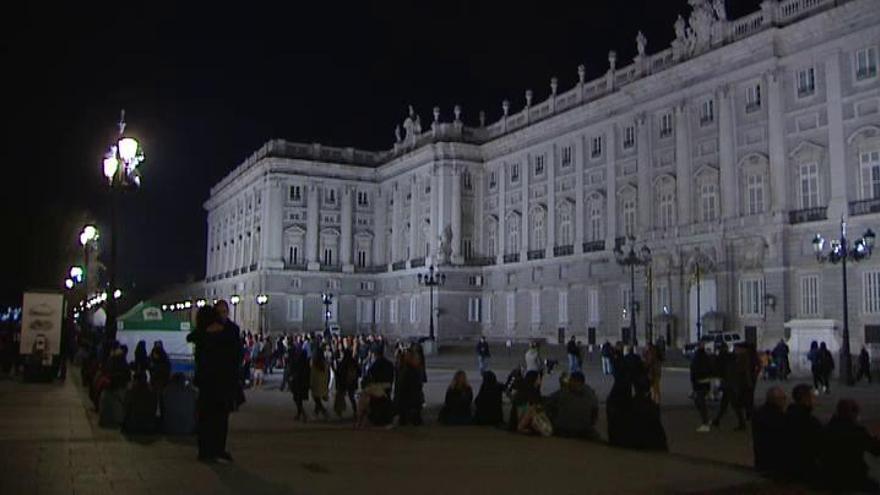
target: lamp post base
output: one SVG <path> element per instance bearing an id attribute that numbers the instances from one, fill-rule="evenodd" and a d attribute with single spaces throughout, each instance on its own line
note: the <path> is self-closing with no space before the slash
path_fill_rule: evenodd
<path id="1" fill-rule="evenodd" d="M 421 342 L 423 353 L 427 356 L 432 356 L 437 354 L 439 350 L 436 340 L 429 338 L 424 338 Z"/>

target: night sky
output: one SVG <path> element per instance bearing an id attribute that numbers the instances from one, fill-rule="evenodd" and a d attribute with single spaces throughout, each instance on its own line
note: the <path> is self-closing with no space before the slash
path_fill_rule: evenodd
<path id="1" fill-rule="evenodd" d="M 627 65 L 635 52 L 634 35 L 642 28 L 651 54 L 668 47 L 676 14 L 689 12 L 686 0 L 603 0 L 520 3 L 453 0 L 432 3 L 378 0 L 351 2 L 287 2 L 276 6 L 242 2 L 233 9 L 218 2 L 197 6 L 126 2 L 91 7 L 90 2 L 66 2 L 64 8 L 21 2 L 0 15 L 0 53 L 4 139 L 0 159 L 6 179 L 2 197 L 4 273 L 0 285 L 0 304 L 14 303 L 27 288 L 60 288 L 66 267 L 79 256 L 78 231 L 89 218 L 107 233 L 109 200 L 99 162 L 114 136 L 120 108 L 126 108 L 129 133 L 141 141 L 146 151 L 142 189 L 121 199 L 120 284 L 143 296 L 168 284 L 204 277 L 205 213 L 202 206 L 210 187 L 267 140 L 274 138 L 373 149 L 389 149 L 409 103 L 430 123 L 432 106 L 440 105 L 444 120 L 450 120 L 454 103 L 462 104 L 465 123 L 476 124 L 479 110 L 485 110 L 490 123 L 499 117 L 503 98 L 510 99 L 513 113 L 523 106 L 525 89 L 533 88 L 536 102 L 547 97 L 551 75 L 559 77 L 561 92 L 577 82 L 576 65 L 586 63 L 588 80 L 605 72 L 610 48 L 618 52 L 618 66 Z M 760 0 L 727 0 L 732 18 L 756 10 Z"/>

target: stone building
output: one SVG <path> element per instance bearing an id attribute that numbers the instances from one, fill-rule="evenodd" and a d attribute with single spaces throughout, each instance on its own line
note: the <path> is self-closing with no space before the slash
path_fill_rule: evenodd
<path id="1" fill-rule="evenodd" d="M 491 339 L 558 338 L 562 333 L 599 342 L 627 337 L 633 307 L 639 340 L 648 324 L 674 346 L 695 340 L 698 317 L 706 331 L 729 329 L 768 347 L 800 322 L 838 332 L 842 315 L 841 267 L 817 262 L 810 243 L 817 232 L 834 239 L 844 215 L 851 234 L 859 234 L 880 220 L 880 81 L 877 68 L 880 45 L 880 11 L 875 0 L 765 0 L 760 11 L 739 19 L 727 20 L 722 2 L 691 0 L 692 14 L 675 22 L 672 47 L 648 55 L 643 34 L 636 39 L 637 57 L 624 68 L 610 51 L 605 76 L 588 81 L 581 65 L 576 85 L 564 92 L 553 77 L 542 101 L 529 89 L 518 112 L 505 100 L 501 120 L 465 126 L 458 106 L 448 117 L 437 108 L 426 126 L 412 108 L 396 131 L 393 149 L 377 152 L 271 140 L 212 188 L 206 207 L 208 224 L 206 298 L 240 295 L 237 317 L 247 329 L 309 330 L 323 327 L 322 291 L 335 294 L 330 319 L 345 332 L 378 330 L 390 335 L 428 335 L 428 289 L 418 284 L 417 275 L 435 264 L 447 280 L 435 295 L 437 335 L 441 341 L 485 335 Z M 854 346 L 880 340 L 880 264 L 869 259 L 851 267 L 849 309 Z M 630 304 L 630 272 L 616 262 L 614 248 L 631 241 L 652 251 L 650 281 L 643 266 L 635 269 L 635 306 Z M 266 307 L 256 305 L 256 294 L 269 295 Z"/>

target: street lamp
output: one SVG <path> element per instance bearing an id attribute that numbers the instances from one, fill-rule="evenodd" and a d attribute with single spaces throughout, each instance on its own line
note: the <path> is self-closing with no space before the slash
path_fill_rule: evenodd
<path id="1" fill-rule="evenodd" d="M 333 297 L 334 297 L 332 293 L 327 292 L 322 294 L 322 303 L 325 309 L 324 312 L 324 334 L 326 340 L 330 337 L 329 323 L 331 315 L 330 307 L 333 302 Z"/>
<path id="2" fill-rule="evenodd" d="M 74 282 L 72 279 L 68 278 L 65 281 L 65 287 L 68 289 L 72 289 L 74 286 Z"/>
<path id="3" fill-rule="evenodd" d="M 236 316 L 236 306 L 239 304 L 240 300 L 240 296 L 236 295 L 232 295 L 230 298 L 230 303 L 232 306 L 232 315 L 231 317 L 232 321 L 236 321 L 235 314 Z"/>
<path id="4" fill-rule="evenodd" d="M 631 235 L 628 239 L 628 248 L 625 252 L 619 245 L 615 247 L 614 251 L 617 263 L 624 268 L 629 267 L 630 271 L 630 329 L 631 337 L 630 342 L 633 346 L 637 346 L 636 325 L 635 315 L 636 311 L 634 284 L 635 278 L 635 266 L 648 266 L 651 261 L 651 252 L 647 245 L 643 245 L 637 254 L 635 247 L 635 238 Z M 646 338 L 650 339 L 650 335 L 646 333 Z"/>
<path id="5" fill-rule="evenodd" d="M 108 272 L 108 284 L 111 291 L 116 289 L 117 236 L 119 232 L 117 216 L 118 191 L 138 188 L 141 183 L 140 173 L 138 167 L 144 160 L 144 153 L 138 141 L 131 137 L 124 136 L 125 126 L 125 111 L 122 109 L 118 129 L 118 136 L 116 142 L 111 144 L 102 162 L 103 172 L 111 191 L 111 249 L 110 264 Z M 116 328 L 117 306 L 115 298 L 111 298 L 107 306 L 106 337 L 109 341 L 115 338 Z"/>
<path id="6" fill-rule="evenodd" d="M 93 244 L 96 243 L 99 237 L 99 233 L 96 227 L 92 225 L 85 225 L 79 236 L 79 240 L 84 252 L 84 270 L 83 279 L 87 294 L 90 292 L 89 287 L 87 282 L 90 276 L 89 271 L 89 251 Z"/>
<path id="7" fill-rule="evenodd" d="M 875 240 L 875 234 L 870 228 L 858 239 L 854 240 L 851 247 L 846 236 L 846 219 L 841 216 L 840 227 L 840 239 L 830 241 L 830 249 L 826 255 L 825 248 L 826 241 L 818 232 L 812 242 L 813 247 L 817 260 L 821 263 L 826 261 L 835 264 L 840 263 L 842 268 L 843 294 L 843 331 L 840 362 L 844 372 L 843 378 L 847 385 L 853 385 L 850 345 L 848 311 L 847 260 L 851 258 L 856 262 L 871 256 Z"/>
<path id="8" fill-rule="evenodd" d="M 435 271 L 435 267 L 431 265 L 426 273 L 421 273 L 417 275 L 419 284 L 429 288 L 430 311 L 429 320 L 429 339 L 433 341 L 435 340 L 434 320 L 434 288 L 442 285 L 445 283 L 446 275 Z"/>
<path id="9" fill-rule="evenodd" d="M 69 270 L 69 276 L 75 283 L 79 283 L 83 281 L 84 271 L 82 267 L 78 266 L 72 266 Z"/>
<path id="10" fill-rule="evenodd" d="M 264 324 L 263 319 L 264 321 L 264 307 L 268 302 L 268 295 L 264 294 L 258 294 L 255 299 L 257 304 L 259 308 L 259 333 L 263 333 Z"/>

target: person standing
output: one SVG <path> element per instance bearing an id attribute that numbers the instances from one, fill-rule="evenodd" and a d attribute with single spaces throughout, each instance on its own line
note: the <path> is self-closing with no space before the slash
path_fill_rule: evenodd
<path id="1" fill-rule="evenodd" d="M 289 388 L 297 410 L 295 420 L 305 422 L 308 420 L 303 404 L 308 398 L 311 385 L 310 380 L 310 364 L 307 355 L 300 342 L 295 342 L 290 348 L 288 357 L 289 367 Z"/>
<path id="2" fill-rule="evenodd" d="M 195 383 L 199 390 L 198 405 L 198 414 L 199 418 L 198 433 L 199 460 L 205 462 L 223 461 L 231 462 L 232 458 L 226 447 L 229 415 L 237 399 L 238 377 L 239 336 L 230 331 L 222 322 L 217 310 L 209 305 L 199 309 L 196 318 L 196 328 L 187 336 L 187 340 L 195 345 Z"/>
<path id="3" fill-rule="evenodd" d="M 821 374 L 821 368 L 819 348 L 817 341 L 811 341 L 810 349 L 807 354 L 807 359 L 810 363 L 810 366 L 814 389 L 817 395 L 822 391 Z"/>
<path id="4" fill-rule="evenodd" d="M 869 385 L 872 381 L 871 372 L 871 361 L 870 356 L 865 346 L 862 346 L 858 359 L 858 369 L 856 377 L 856 382 L 860 382 L 863 377 L 867 378 Z"/>
<path id="5" fill-rule="evenodd" d="M 476 351 L 480 375 L 482 375 L 489 371 L 490 349 L 487 341 L 485 337 L 481 335 L 476 347 Z"/>
<path id="6" fill-rule="evenodd" d="M 818 355 L 820 382 L 823 388 L 825 394 L 830 394 L 830 378 L 835 367 L 834 359 L 831 353 L 827 348 L 826 343 L 822 342 L 819 347 Z"/>
<path id="7" fill-rule="evenodd" d="M 790 373 L 789 348 L 782 338 L 772 351 L 773 362 L 775 363 L 777 376 L 781 380 L 786 381 Z"/>
<path id="8" fill-rule="evenodd" d="M 601 356 L 602 370 L 603 374 L 607 376 L 612 374 L 612 367 L 611 360 L 613 352 L 611 344 L 606 340 L 602 346 L 600 352 Z"/>
<path id="9" fill-rule="evenodd" d="M 701 425 L 697 429 L 698 432 L 705 433 L 710 431 L 709 414 L 706 402 L 706 398 L 710 390 L 713 372 L 711 360 L 705 349 L 703 342 L 700 342 L 693 356 L 690 367 L 690 376 L 695 404 L 701 419 Z"/>
<path id="10" fill-rule="evenodd" d="M 529 343 L 529 347 L 524 356 L 526 368 L 526 372 L 533 371 L 537 372 L 541 372 L 542 368 L 540 355 L 537 343 L 533 341 Z"/>
<path id="11" fill-rule="evenodd" d="M 566 348 L 569 370 L 570 374 L 581 371 L 582 356 L 580 347 L 576 341 L 575 336 L 571 336 L 567 344 Z"/>
<path id="12" fill-rule="evenodd" d="M 310 388 L 314 404 L 314 411 L 315 417 L 322 415 L 327 420 L 328 414 L 323 404 L 324 401 L 328 400 L 329 392 L 330 372 L 328 363 L 322 350 L 319 347 L 314 353 L 311 361 L 310 378 Z"/>

